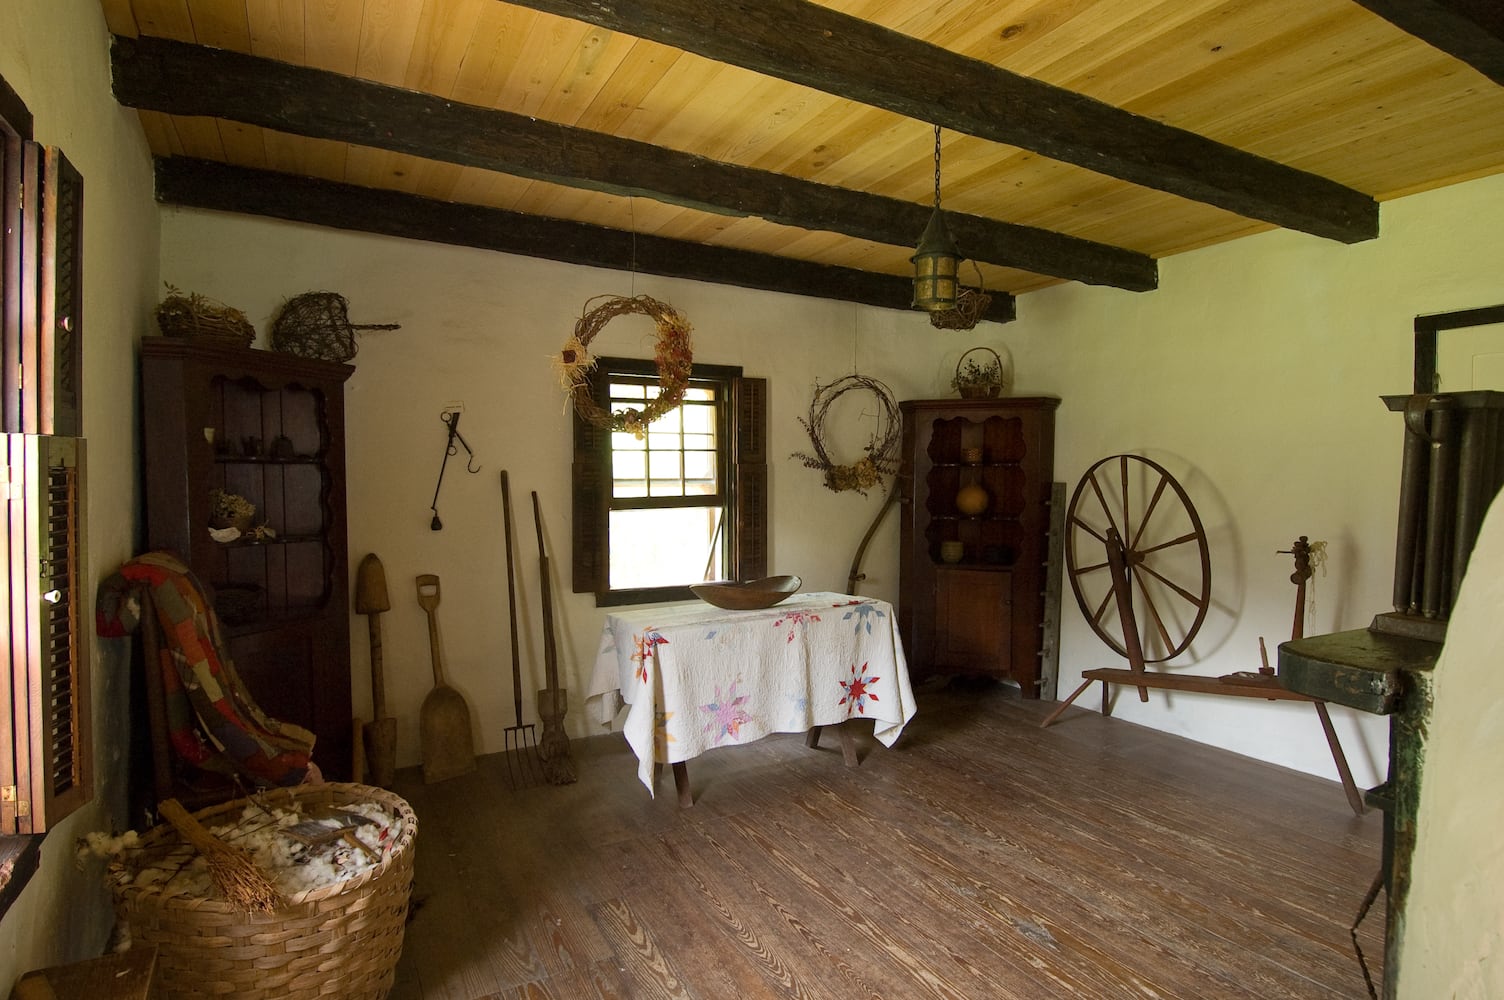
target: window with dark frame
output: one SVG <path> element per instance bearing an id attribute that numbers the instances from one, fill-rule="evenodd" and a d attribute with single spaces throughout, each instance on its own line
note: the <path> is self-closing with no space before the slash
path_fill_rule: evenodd
<path id="1" fill-rule="evenodd" d="M 683 403 L 650 425 L 642 437 L 596 426 L 576 416 L 574 421 L 573 590 L 594 593 L 599 607 L 692 598 L 689 585 L 707 580 L 748 578 L 763 575 L 766 564 L 765 380 L 744 377 L 738 367 L 695 365 Z M 591 391 L 602 410 L 641 409 L 659 392 L 656 366 L 651 360 L 600 358 L 591 375 Z"/>

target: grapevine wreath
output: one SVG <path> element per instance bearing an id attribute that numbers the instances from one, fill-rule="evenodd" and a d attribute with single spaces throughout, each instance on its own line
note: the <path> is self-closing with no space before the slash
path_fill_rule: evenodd
<path id="1" fill-rule="evenodd" d="M 867 490 L 879 484 L 883 476 L 895 473 L 898 467 L 897 447 L 902 424 L 898 408 L 889 389 L 881 381 L 853 373 L 823 387 L 817 383 L 808 419 L 799 418 L 811 438 L 813 453 L 795 453 L 792 457 L 800 459 L 806 467 L 824 471 L 826 487 L 835 493 L 855 489 L 865 495 Z M 859 390 L 871 392 L 879 403 L 877 427 L 865 449 L 864 457 L 852 464 L 838 465 L 832 461 L 825 443 L 827 415 L 834 402 L 845 393 Z"/>
<path id="2" fill-rule="evenodd" d="M 586 312 L 575 325 L 573 334 L 552 361 L 561 386 L 578 414 L 589 423 L 616 431 L 627 431 L 641 440 L 648 425 L 678 406 L 682 399 L 692 371 L 691 327 L 687 320 L 669 305 L 645 295 L 632 297 L 607 296 L 605 302 Z M 587 374 L 596 366 L 596 357 L 589 352 L 589 344 L 611 319 L 624 314 L 640 314 L 653 318 L 657 325 L 655 361 L 659 378 L 659 394 L 641 410 L 629 408 L 612 412 L 605 411 L 592 396 Z"/>

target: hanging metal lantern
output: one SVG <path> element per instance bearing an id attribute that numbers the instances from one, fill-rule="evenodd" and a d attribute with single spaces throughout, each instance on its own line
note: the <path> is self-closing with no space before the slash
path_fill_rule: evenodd
<path id="1" fill-rule="evenodd" d="M 911 259 L 914 266 L 914 307 L 930 312 L 944 311 L 956 308 L 959 290 L 958 269 L 962 259 L 946 226 L 940 204 L 940 126 L 935 126 L 935 171 L 934 209 Z"/>

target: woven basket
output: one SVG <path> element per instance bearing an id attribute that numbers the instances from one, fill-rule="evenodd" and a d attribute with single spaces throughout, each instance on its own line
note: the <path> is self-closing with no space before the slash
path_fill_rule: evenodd
<path id="1" fill-rule="evenodd" d="M 229 346 L 247 347 L 254 341 L 255 329 L 242 312 L 210 298 L 194 293 L 185 295 L 168 285 L 170 294 L 158 306 L 155 315 L 160 331 L 167 337 L 202 338 Z"/>
<path id="2" fill-rule="evenodd" d="M 133 946 L 158 946 L 154 998 L 232 997 L 241 1000 L 302 1000 L 306 998 L 381 999 L 391 990 L 402 945 L 412 881 L 416 817 L 404 799 L 382 789 L 358 784 L 332 783 L 264 791 L 254 797 L 265 808 L 336 808 L 372 802 L 401 818 L 403 828 L 383 861 L 348 880 L 289 896 L 286 906 L 270 914 L 246 913 L 225 902 L 131 883 L 143 859 L 160 857 L 183 845 L 171 824 L 160 825 L 143 836 L 135 864 L 112 863 L 107 878 L 120 920 L 128 926 Z M 233 824 L 248 802 L 238 799 L 193 814 L 205 826 Z"/>

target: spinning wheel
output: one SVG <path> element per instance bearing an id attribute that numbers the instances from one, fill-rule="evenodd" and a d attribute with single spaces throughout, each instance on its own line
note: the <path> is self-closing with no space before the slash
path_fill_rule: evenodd
<path id="1" fill-rule="evenodd" d="M 1066 568 L 1077 603 L 1091 628 L 1109 646 L 1137 667 L 1175 658 L 1188 648 L 1205 619 L 1210 602 L 1210 553 L 1204 528 L 1186 492 L 1166 469 L 1145 457 L 1124 454 L 1101 459 L 1088 470 L 1077 486 L 1067 511 Z M 1152 632 L 1139 635 L 1138 620 L 1152 627 Z"/>
<path id="2" fill-rule="evenodd" d="M 1141 701 L 1147 701 L 1150 689 L 1314 703 L 1345 792 L 1355 814 L 1362 814 L 1364 806 L 1323 701 L 1286 689 L 1267 663 L 1258 671 L 1241 671 L 1217 677 L 1145 669 L 1146 665 L 1170 660 L 1186 650 L 1199 630 L 1210 606 L 1210 555 L 1205 529 L 1185 490 L 1163 466 L 1140 456 L 1121 454 L 1102 459 L 1088 469 L 1074 491 L 1066 515 L 1066 570 L 1080 610 L 1090 627 L 1109 647 L 1129 660 L 1129 668 L 1099 668 L 1082 671 L 1083 683 L 1040 724 L 1049 727 L 1094 681 L 1103 683 L 1103 715 L 1110 714 L 1109 684 L 1136 686 Z M 1290 578 L 1297 588 L 1292 639 L 1300 637 L 1307 579 L 1311 576 L 1308 541 L 1302 535 L 1287 553 L 1295 557 L 1296 571 Z"/>

